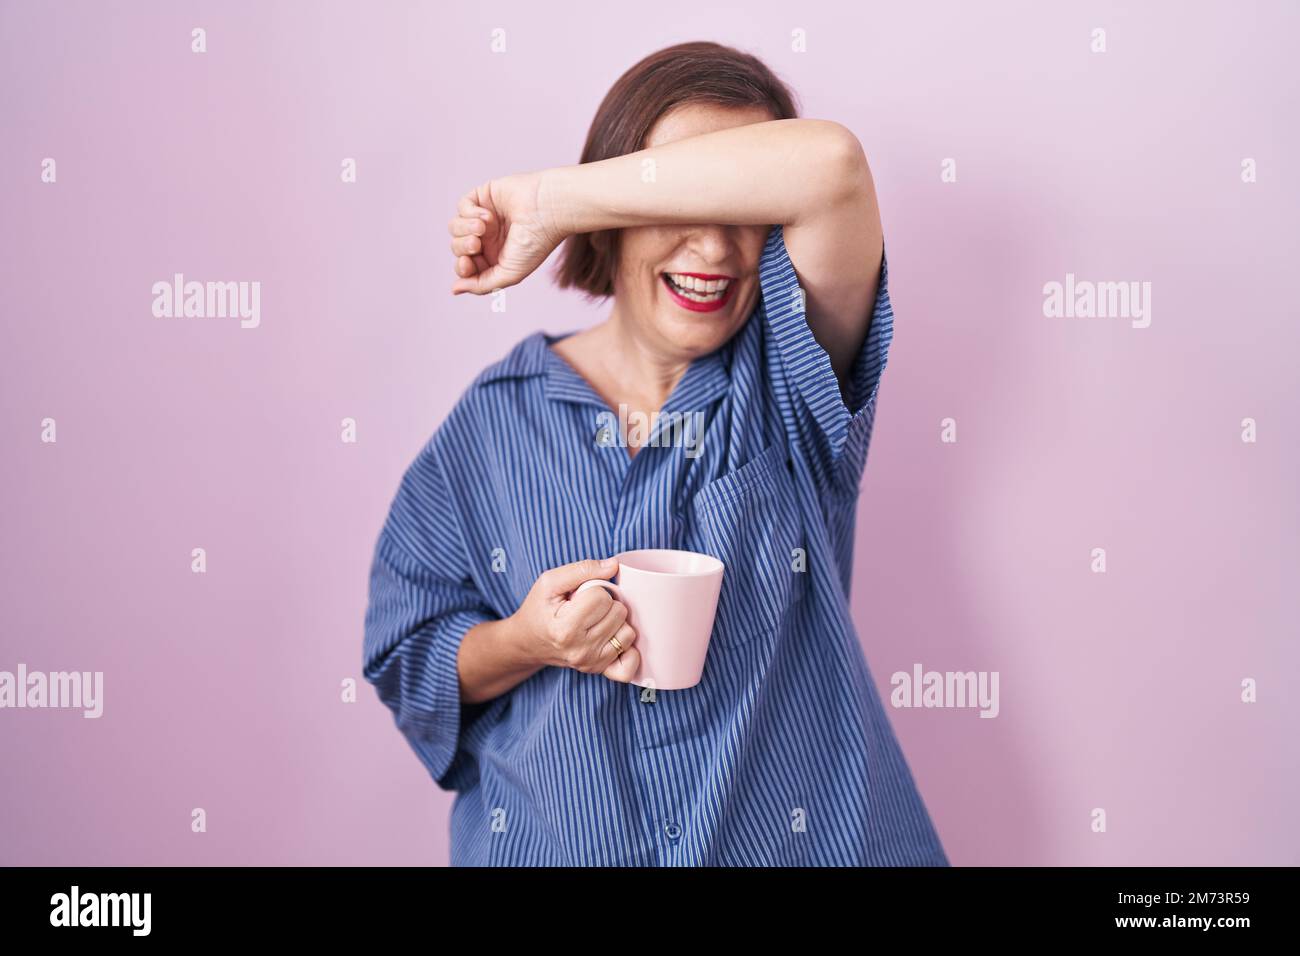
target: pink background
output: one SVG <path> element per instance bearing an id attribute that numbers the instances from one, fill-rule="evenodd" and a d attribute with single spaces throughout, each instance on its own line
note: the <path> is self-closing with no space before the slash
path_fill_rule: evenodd
<path id="1" fill-rule="evenodd" d="M 806 115 L 840 119 L 862 138 L 877 175 L 898 321 L 859 515 L 854 613 L 879 688 L 899 669 L 998 670 L 1002 713 L 990 721 L 967 709 L 889 712 L 954 864 L 1292 864 L 1300 862 L 1296 601 L 1300 523 L 1297 358 L 1297 10 L 1289 4 L 601 3 L 4 3 L 0 10 L 2 272 L 0 669 L 104 671 L 105 713 L 0 710 L 0 864 L 446 863 L 449 795 L 437 790 L 359 672 L 371 548 L 402 472 L 476 371 L 530 331 L 580 328 L 602 313 L 538 277 L 509 292 L 504 315 L 484 299 L 451 297 L 445 223 L 460 192 L 495 174 L 574 162 L 597 102 L 617 75 L 644 54 L 681 39 L 720 39 L 762 55 L 798 92 Z M 261 281 L 262 323 L 152 317 L 150 285 L 179 271 L 194 279 Z M 1070 272 L 1083 279 L 1152 282 L 1153 322 L 1044 318 L 1042 286 Z M 207 28 L 208 53 L 189 52 L 193 26 Z M 1109 572 L 1090 572 L 1091 548 L 1107 548 Z M 39 442 L 43 417 L 57 419 L 58 444 Z M 341 680 L 361 682 L 357 704 L 340 702 Z M 193 547 L 207 548 L 208 573 L 190 573 Z M 1239 701 L 1244 677 L 1258 680 L 1259 703 Z M 938 441 L 943 418 L 957 419 L 958 443 Z M 358 420 L 358 443 L 340 442 L 342 418 Z M 1092 28 L 1106 28 L 1108 53 L 1090 53 Z M 208 833 L 190 832 L 191 808 L 207 810 Z M 42 158 L 57 159 L 58 183 L 40 182 Z M 1258 443 L 1239 440 L 1244 416 L 1258 420 Z M 344 157 L 357 159 L 358 183 L 339 181 Z M 1257 160 L 1258 183 L 1240 181 L 1242 158 Z M 1107 810 L 1108 832 L 1090 832 L 1092 808 Z M 943 158 L 957 160 L 958 182 L 940 182 Z M 489 51 L 494 27 L 506 29 L 506 53 Z M 807 30 L 807 53 L 791 51 L 793 29 Z"/>

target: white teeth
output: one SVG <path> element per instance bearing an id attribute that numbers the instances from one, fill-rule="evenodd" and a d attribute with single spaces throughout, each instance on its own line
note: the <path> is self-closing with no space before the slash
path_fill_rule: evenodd
<path id="1" fill-rule="evenodd" d="M 666 273 L 667 277 L 679 293 L 692 301 L 703 302 L 714 301 L 723 295 L 730 284 L 730 279 L 714 279 L 706 280 L 693 276 L 674 273 Z"/>

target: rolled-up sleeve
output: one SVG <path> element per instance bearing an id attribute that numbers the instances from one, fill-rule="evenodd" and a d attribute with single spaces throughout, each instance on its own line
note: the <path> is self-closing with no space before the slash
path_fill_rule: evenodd
<path id="1" fill-rule="evenodd" d="M 784 241 L 783 229 L 779 224 L 771 229 L 760 262 L 759 277 L 768 336 L 778 355 L 783 381 L 781 391 L 790 396 L 794 414 L 786 425 L 795 444 L 802 449 L 825 491 L 856 494 L 867 456 L 881 379 L 893 337 L 893 311 L 888 289 L 888 268 L 882 251 L 880 275 L 866 337 L 852 365 L 846 389 L 847 404 L 827 353 L 816 340 L 806 316 L 806 299 Z"/>
<path id="2" fill-rule="evenodd" d="M 489 704 L 461 704 L 457 662 L 461 641 L 472 626 L 496 618 L 473 583 L 455 509 L 433 453 L 427 448 L 406 472 L 377 542 L 372 563 L 364 635 L 364 675 L 393 714 L 395 722 L 438 785 L 446 790 L 465 734 Z"/>

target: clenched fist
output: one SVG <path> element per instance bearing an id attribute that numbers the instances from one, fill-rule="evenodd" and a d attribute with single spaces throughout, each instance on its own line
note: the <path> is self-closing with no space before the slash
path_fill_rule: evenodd
<path id="1" fill-rule="evenodd" d="M 452 288 L 453 293 L 483 294 L 517 284 L 542 265 L 550 254 L 565 237 L 546 204 L 543 175 L 534 173 L 508 176 L 485 183 L 460 198 L 455 216 L 448 223 L 457 279 Z"/>

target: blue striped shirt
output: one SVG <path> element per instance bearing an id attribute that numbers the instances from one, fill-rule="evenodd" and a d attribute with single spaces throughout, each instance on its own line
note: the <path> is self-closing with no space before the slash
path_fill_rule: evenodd
<path id="1" fill-rule="evenodd" d="M 548 346 L 554 337 L 534 332 L 477 377 L 405 473 L 376 544 L 365 625 L 364 672 L 437 785 L 457 793 L 450 818 L 452 865 L 948 865 L 946 857 L 877 694 L 850 616 L 848 596 L 857 498 L 893 327 L 885 263 L 869 330 L 847 387 L 847 406 L 826 354 L 813 337 L 780 225 L 770 231 L 759 263 L 760 301 L 750 319 L 724 347 L 691 363 L 665 404 L 656 431 L 634 457 L 599 433 L 611 410 L 584 378 Z M 547 667 L 492 702 L 460 703 L 456 653 L 467 629 L 514 613 L 540 573 L 557 566 L 637 548 L 676 548 L 713 554 L 727 566 L 703 678 L 694 688 L 655 692 L 567 668 Z M 701 446 L 658 439 L 674 416 L 704 413 Z"/>

